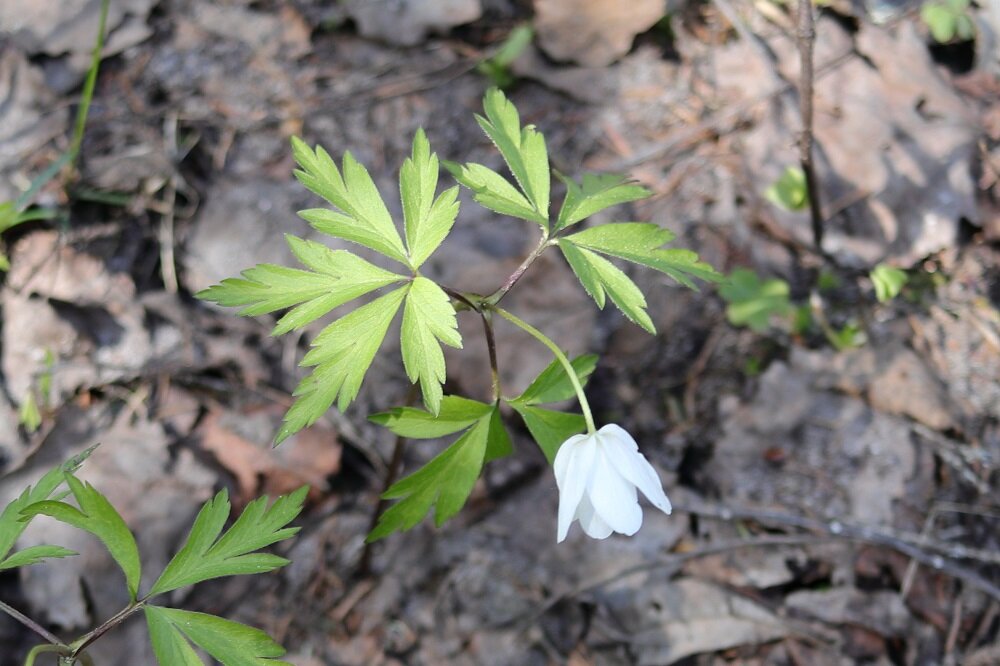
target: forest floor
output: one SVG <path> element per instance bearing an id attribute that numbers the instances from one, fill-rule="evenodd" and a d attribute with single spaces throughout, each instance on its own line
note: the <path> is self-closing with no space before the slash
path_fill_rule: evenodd
<path id="1" fill-rule="evenodd" d="M 817 12 L 815 132 L 826 254 L 816 252 L 807 211 L 786 212 L 764 194 L 797 159 L 799 63 L 794 12 L 770 0 L 631 0 L 625 13 L 612 1 L 417 0 L 325 2 L 318 0 L 114 0 L 107 46 L 75 179 L 51 182 L 37 202 L 61 210 L 60 218 L 20 226 L 4 234 L 11 267 L 1 287 L 0 501 L 6 503 L 57 462 L 100 442 L 81 473 L 123 510 L 150 570 L 168 561 L 201 503 L 226 486 L 239 508 L 258 495 L 312 485 L 299 536 L 277 549 L 294 563 L 273 575 L 223 580 L 178 597 L 179 604 L 261 626 L 285 646 L 294 665 L 587 664 L 998 664 L 1000 655 L 1000 14 L 989 2 L 970 8 L 976 41 L 938 46 L 912 3 L 833 3 Z M 417 127 L 444 159 L 502 165 L 473 118 L 491 81 L 480 66 L 518 25 L 531 21 L 535 38 L 503 72 L 522 117 L 545 133 L 553 166 L 562 173 L 626 172 L 655 194 L 600 218 L 658 222 L 724 274 L 743 267 L 788 284 L 790 301 L 812 312 L 812 325 L 774 319 L 758 331 L 733 325 L 715 285 L 694 292 L 650 272 L 635 271 L 659 334 L 651 337 L 611 308 L 597 310 L 561 259 L 546 254 L 510 295 L 509 307 L 573 352 L 601 355 L 588 391 L 600 422 L 622 424 L 657 468 L 676 509 L 670 517 L 649 510 L 636 537 L 591 541 L 576 529 L 556 545 L 557 490 L 551 469 L 522 426 L 510 419 L 517 455 L 490 464 L 463 512 L 439 530 L 427 523 L 374 544 L 367 567 L 358 566 L 394 444 L 391 434 L 366 420 L 368 414 L 405 403 L 408 384 L 391 342 L 375 362 L 357 402 L 273 450 L 269 445 L 303 370 L 296 366 L 318 326 L 298 336 L 269 337 L 272 318 L 244 319 L 191 295 L 260 262 L 294 264 L 283 234 L 319 238 L 295 212 L 319 204 L 293 177 L 289 138 L 295 134 L 339 157 L 347 149 L 366 165 L 389 203 Z M 14 198 L 66 148 L 97 25 L 98 1 L 6 0 L 0 6 L 0 202 Z M 0 596 L 62 635 L 79 635 L 127 603 L 119 573 L 97 542 L 49 522 L 35 521 L 23 539 L 64 544 L 82 555 L 0 576 Z M 465 291 L 491 292 L 535 245 L 533 227 L 483 210 L 463 192 L 459 222 L 426 272 Z M 461 315 L 465 351 L 449 350 L 447 391 L 485 399 L 491 387 L 478 323 Z M 501 326 L 497 339 L 505 386 L 522 387 L 551 360 L 546 349 Z M 93 644 L 98 664 L 154 665 L 143 623 L 135 620 Z M 906 270 L 910 279 L 897 298 L 879 303 L 868 274 L 880 262 Z M 33 636 L 0 617 L 0 666 L 20 665 Z M 26 433 L 17 410 L 45 374 L 52 380 L 38 432 Z M 407 444 L 404 468 L 411 471 L 441 446 Z M 853 333 L 837 348 L 815 313 L 833 330 Z"/>

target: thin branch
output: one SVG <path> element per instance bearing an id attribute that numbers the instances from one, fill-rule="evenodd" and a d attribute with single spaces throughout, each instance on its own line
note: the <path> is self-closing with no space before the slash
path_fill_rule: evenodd
<path id="1" fill-rule="evenodd" d="M 813 122 L 814 90 L 813 49 L 815 34 L 812 0 L 798 0 L 798 23 L 797 40 L 800 57 L 800 73 L 799 100 L 802 125 L 799 141 L 800 162 L 806 181 L 813 239 L 816 248 L 822 255 L 823 225 L 819 187 L 813 160 Z"/>
<path id="2" fill-rule="evenodd" d="M 528 255 L 518 267 L 493 294 L 486 298 L 486 301 L 492 305 L 497 305 L 521 278 L 526 271 L 550 244 L 547 234 L 544 234 L 536 248 Z"/>
<path id="3" fill-rule="evenodd" d="M 489 310 L 484 310 L 480 312 L 482 320 L 488 349 L 489 359 L 491 370 L 492 402 L 498 401 L 501 395 L 501 388 L 498 364 L 496 344 L 492 319 L 492 312 Z"/>
<path id="4" fill-rule="evenodd" d="M 0 600 L 0 611 L 4 612 L 40 636 L 53 645 L 59 647 L 65 647 L 65 644 L 57 637 L 35 621 L 4 602 Z"/>

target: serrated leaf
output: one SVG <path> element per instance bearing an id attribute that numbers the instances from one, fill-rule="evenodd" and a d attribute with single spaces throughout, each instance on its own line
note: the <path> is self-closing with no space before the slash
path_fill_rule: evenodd
<path id="1" fill-rule="evenodd" d="M 651 194 L 649 190 L 620 175 L 614 174 L 584 174 L 581 185 L 568 178 L 561 178 L 567 187 L 567 192 L 559 213 L 554 232 L 575 224 L 600 211 L 613 206 L 646 198 Z"/>
<path id="2" fill-rule="evenodd" d="M 155 655 L 160 666 L 203 666 L 203 662 L 194 651 L 188 641 L 200 647 L 224 666 L 293 666 L 288 662 L 278 659 L 285 654 L 284 648 L 261 630 L 213 615 L 157 606 L 147 605 L 144 610 Z"/>
<path id="3" fill-rule="evenodd" d="M 461 336 L 458 331 L 455 311 L 447 294 L 433 282 L 423 277 L 417 277 L 411 284 L 404 309 L 401 333 L 401 350 L 406 371 L 411 382 L 420 382 L 424 403 L 433 414 L 439 413 L 442 394 L 441 384 L 446 380 L 445 360 L 440 344 L 446 344 L 455 348 L 462 348 Z"/>
<path id="4" fill-rule="evenodd" d="M 513 453 L 513 446 L 503 422 L 499 409 L 493 407 L 490 419 L 489 430 L 485 455 L 484 462 L 489 462 L 504 457 Z"/>
<path id="5" fill-rule="evenodd" d="M 369 420 L 388 429 L 399 436 L 415 439 L 428 439 L 441 437 L 466 429 L 491 411 L 492 405 L 458 396 L 443 396 L 438 415 L 420 409 L 409 407 L 395 408 L 388 411 L 371 415 Z"/>
<path id="6" fill-rule="evenodd" d="M 533 438 L 546 457 L 549 463 L 553 463 L 559 448 L 569 437 L 583 432 L 586 428 L 585 418 L 579 414 L 561 412 L 542 408 L 522 403 L 511 403 L 514 409 L 520 414 Z"/>
<path id="7" fill-rule="evenodd" d="M 67 472 L 64 477 L 80 508 L 62 502 L 46 500 L 31 504 L 21 514 L 26 516 L 45 515 L 95 535 L 105 546 L 125 575 L 130 597 L 136 600 L 141 573 L 141 566 L 138 549 L 134 537 L 125 522 L 109 501 L 90 484 L 81 482 L 73 474 Z"/>
<path id="8" fill-rule="evenodd" d="M 450 231 L 455 221 L 459 208 L 457 200 L 458 188 L 454 187 L 444 191 L 435 201 L 434 197 L 438 179 L 439 163 L 437 156 L 432 153 L 424 131 L 420 128 L 414 138 L 411 157 L 404 162 L 400 174 L 400 187 L 407 243 L 412 268 L 416 269 L 434 252 Z"/>
<path id="9" fill-rule="evenodd" d="M 799 211 L 805 209 L 808 204 L 808 193 L 805 175 L 801 167 L 787 167 L 780 178 L 765 190 L 765 198 L 779 207 L 789 211 Z"/>
<path id="10" fill-rule="evenodd" d="M 462 165 L 445 161 L 444 165 L 458 182 L 473 192 L 473 198 L 481 205 L 497 213 L 535 222 L 545 229 L 548 221 L 534 209 L 530 201 L 500 174 L 481 164 L 469 163 Z"/>
<path id="11" fill-rule="evenodd" d="M 526 405 L 542 404 L 562 401 L 575 397 L 575 391 L 569 377 L 559 360 L 553 360 L 536 378 L 521 395 L 509 401 L 511 404 L 518 403 Z M 590 354 L 580 356 L 572 360 L 571 364 L 581 385 L 585 387 L 598 362 L 598 355 Z"/>
<path id="12" fill-rule="evenodd" d="M 726 311 L 728 320 L 735 326 L 747 326 L 759 333 L 766 331 L 773 316 L 789 316 L 793 311 L 789 296 L 789 284 L 783 280 L 773 279 L 762 281 L 753 271 L 741 268 L 732 272 L 727 281 L 719 290 L 720 296 L 728 303 Z"/>
<path id="13" fill-rule="evenodd" d="M 606 259 L 588 249 L 577 246 L 567 238 L 559 239 L 559 246 L 571 267 L 586 290 L 602 310 L 605 304 L 605 294 L 609 295 L 615 304 L 627 318 L 651 333 L 655 333 L 655 326 L 645 310 L 646 300 L 641 291 L 627 275 Z"/>
<path id="14" fill-rule="evenodd" d="M 652 223 L 625 222 L 600 225 L 570 235 L 565 239 L 578 246 L 643 265 L 662 272 L 685 286 L 697 290 L 692 278 L 713 282 L 721 281 L 722 276 L 708 264 L 701 261 L 695 252 L 677 248 L 662 249 L 662 246 L 676 238 L 673 233 Z"/>
<path id="15" fill-rule="evenodd" d="M 336 401 L 341 412 L 356 398 L 363 380 L 410 286 L 408 285 L 388 293 L 357 309 L 325 327 L 312 343 L 312 348 L 306 355 L 300 365 L 315 367 L 312 373 L 300 382 L 294 393 L 297 399 L 284 417 L 284 422 L 275 439 L 276 446 L 299 430 L 313 424 Z"/>
<path id="16" fill-rule="evenodd" d="M 897 296 L 908 280 L 908 274 L 903 270 L 880 263 L 869 273 L 879 302 L 888 302 Z"/>
<path id="17" fill-rule="evenodd" d="M 450 446 L 417 471 L 393 484 L 382 496 L 386 499 L 400 499 L 379 517 L 378 523 L 366 539 L 370 543 L 394 532 L 411 529 L 423 519 L 433 507 L 435 511 L 434 523 L 439 527 L 447 520 L 457 514 L 467 500 L 489 454 L 496 456 L 508 451 L 509 440 L 500 421 L 497 407 L 493 406 L 489 412 L 480 418 Z"/>
<path id="18" fill-rule="evenodd" d="M 222 576 L 255 574 L 269 572 L 287 564 L 289 560 L 270 554 L 253 552 L 296 535 L 300 528 L 286 526 L 300 514 L 309 487 L 305 485 L 291 494 L 278 497 L 269 508 L 267 496 L 256 499 L 249 504 L 230 529 L 219 537 L 231 509 L 226 489 L 221 491 L 202 507 L 183 546 L 171 560 L 149 592 L 151 596 Z"/>
<path id="19" fill-rule="evenodd" d="M 238 313 L 243 316 L 256 316 L 282 309 L 291 308 L 278 322 L 271 335 L 280 335 L 302 327 L 323 316 L 335 308 L 374 290 L 404 279 L 404 277 L 382 269 L 347 251 L 330 249 L 322 244 L 286 235 L 286 240 L 293 253 L 309 271 L 270 264 L 262 264 L 242 272 L 242 278 L 229 278 L 196 294 L 198 298 L 215 302 L 225 307 L 246 306 Z"/>
<path id="20" fill-rule="evenodd" d="M 0 562 L 0 571 L 36 564 L 46 559 L 63 558 L 79 554 L 74 551 L 59 546 L 49 545 L 39 545 L 26 548 L 17 552 Z"/>
<path id="21" fill-rule="evenodd" d="M 310 190 L 327 201 L 343 214 L 316 208 L 299 214 L 321 232 L 363 245 L 405 264 L 409 264 L 402 241 L 389 212 L 371 177 L 363 165 L 357 162 L 349 152 L 345 152 L 342 163 L 343 174 L 329 155 L 320 145 L 313 150 L 299 138 L 293 137 L 291 141 L 294 156 L 301 169 L 294 172 L 297 179 Z"/>
<path id="22" fill-rule="evenodd" d="M 484 105 L 486 117 L 476 116 L 477 122 L 499 150 L 515 179 L 540 219 L 544 221 L 543 228 L 547 229 L 551 177 L 544 137 L 531 126 L 521 127 L 519 115 L 515 107 L 498 88 L 492 88 L 485 94 Z"/>
<path id="23" fill-rule="evenodd" d="M 75 471 L 95 448 L 91 447 L 81 454 L 50 470 L 33 486 L 29 486 L 15 499 L 6 505 L 0 515 L 0 562 L 9 562 L 8 556 L 16 541 L 26 528 L 30 521 L 25 519 L 22 513 L 26 508 L 33 504 L 44 500 L 48 500 L 65 480 L 65 473 Z"/>

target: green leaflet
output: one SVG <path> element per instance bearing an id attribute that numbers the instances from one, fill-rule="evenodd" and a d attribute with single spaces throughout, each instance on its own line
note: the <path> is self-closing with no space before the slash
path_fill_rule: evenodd
<path id="1" fill-rule="evenodd" d="M 65 472 L 65 479 L 80 508 L 59 501 L 45 500 L 32 504 L 22 512 L 22 516 L 46 515 L 77 528 L 94 534 L 105 546 L 125 575 L 128 589 L 132 600 L 136 600 L 141 573 L 141 567 L 138 549 L 134 538 L 128 527 L 120 515 L 102 494 L 88 483 L 84 484 L 69 472 Z"/>
<path id="2" fill-rule="evenodd" d="M 65 474 L 76 471 L 90 455 L 96 447 L 92 447 L 49 471 L 33 486 L 28 486 L 19 497 L 8 504 L 0 514 L 0 570 L 37 563 L 38 559 L 36 555 L 24 556 L 22 551 L 8 557 L 16 541 L 26 528 L 30 520 L 26 520 L 23 513 L 26 508 L 39 501 L 48 500 L 65 480 Z M 55 546 L 40 546 L 26 549 L 30 551 L 36 548 L 59 548 Z M 59 557 L 71 554 L 67 551 L 64 555 L 49 555 L 53 557 Z M 20 564 L 12 564 L 12 561 L 20 561 Z"/>
<path id="3" fill-rule="evenodd" d="M 531 405 L 557 402 L 570 399 L 575 397 L 575 391 L 562 365 L 558 360 L 553 360 L 535 379 L 522 394 L 510 400 L 510 404 L 519 403 Z M 571 364 L 582 386 L 586 385 L 597 364 L 598 356 L 593 354 L 588 354 L 572 359 Z"/>
<path id="4" fill-rule="evenodd" d="M 400 172 L 400 191 L 404 216 L 406 237 L 412 268 L 417 269 L 434 252 L 450 231 L 460 208 L 457 201 L 458 187 L 453 187 L 445 191 L 435 200 L 434 196 L 438 180 L 439 164 L 437 156 L 432 153 L 424 131 L 420 128 L 414 138 L 411 157 L 404 162 Z"/>
<path id="5" fill-rule="evenodd" d="M 515 107 L 497 87 L 487 90 L 484 101 L 485 118 L 476 115 L 477 122 L 499 150 L 513 175 L 540 218 L 545 220 L 543 227 L 547 229 L 551 178 L 544 137 L 531 126 L 521 127 L 519 115 Z"/>
<path id="6" fill-rule="evenodd" d="M 396 435 L 413 439 L 428 439 L 442 437 L 466 429 L 491 411 L 491 405 L 458 396 L 444 396 L 441 402 L 439 413 L 436 415 L 420 409 L 409 407 L 395 408 L 388 411 L 371 415 L 369 420 L 388 429 Z"/>
<path id="7" fill-rule="evenodd" d="M 537 405 L 565 400 L 575 396 L 574 389 L 561 363 L 556 360 L 546 367 L 521 395 L 508 401 L 523 419 L 534 440 L 551 464 L 559 447 L 571 436 L 583 432 L 587 426 L 583 415 L 561 412 L 537 407 Z M 583 355 L 572 360 L 571 364 L 582 386 L 586 385 L 597 364 L 598 359 L 597 355 Z"/>
<path id="8" fill-rule="evenodd" d="M 455 442 L 420 469 L 392 485 L 384 494 L 383 498 L 400 500 L 381 515 L 375 529 L 366 537 L 369 542 L 383 538 L 394 532 L 411 529 L 423 519 L 433 507 L 435 524 L 439 526 L 459 512 L 472 490 L 485 462 L 510 452 L 511 446 L 496 406 L 490 406 L 488 411 L 473 423 Z"/>
<path id="9" fill-rule="evenodd" d="M 748 326 L 758 333 L 766 331 L 773 316 L 785 316 L 791 314 L 793 309 L 789 299 L 789 284 L 783 280 L 773 279 L 762 282 L 753 271 L 741 268 L 733 271 L 726 282 L 719 289 L 720 296 L 728 303 L 726 311 L 729 322 L 736 326 Z"/>
<path id="10" fill-rule="evenodd" d="M 345 152 L 342 163 L 343 175 L 328 153 L 320 145 L 313 151 L 299 138 L 293 137 L 291 141 L 294 156 L 301 169 L 295 171 L 295 175 L 302 184 L 341 211 L 340 213 L 323 209 L 314 209 L 300 212 L 301 216 L 321 232 L 366 246 L 402 263 L 410 265 L 401 239 L 389 212 L 373 181 L 364 166 L 357 162 L 349 152 Z"/>
<path id="11" fill-rule="evenodd" d="M 608 260 L 585 248 L 579 247 L 568 239 L 560 239 L 559 246 L 571 267 L 586 290 L 602 310 L 605 304 L 605 294 L 609 295 L 617 307 L 632 321 L 651 333 L 655 333 L 655 327 L 645 310 L 646 300 L 641 291 L 630 278 Z"/>
<path id="12" fill-rule="evenodd" d="M 461 336 L 458 331 L 455 311 L 447 294 L 433 282 L 423 277 L 414 278 L 409 290 L 403 314 L 401 336 L 401 348 L 405 369 L 411 382 L 420 382 L 424 403 L 433 414 L 439 412 L 442 395 L 441 385 L 446 379 L 445 360 L 439 342 L 457 348 L 462 348 Z"/>
<path id="13" fill-rule="evenodd" d="M 533 438 L 546 457 L 549 463 L 553 464 L 558 449 L 569 437 L 584 432 L 586 425 L 584 417 L 579 414 L 555 411 L 521 403 L 510 403 L 522 418 Z"/>
<path id="14" fill-rule="evenodd" d="M 547 219 L 535 210 L 531 202 L 502 176 L 498 173 L 481 164 L 469 163 L 462 165 L 446 161 L 444 165 L 458 182 L 473 192 L 474 200 L 484 207 L 501 214 L 538 223 L 543 228 L 547 228 Z"/>
<path id="15" fill-rule="evenodd" d="M 808 205 L 808 193 L 805 175 L 802 169 L 796 166 L 790 166 L 785 169 L 780 178 L 765 190 L 765 198 L 777 206 L 789 211 L 797 211 L 804 210 Z"/>
<path id="16" fill-rule="evenodd" d="M 718 283 L 722 278 L 709 264 L 700 261 L 697 254 L 690 250 L 678 249 L 661 249 L 663 245 L 673 240 L 676 236 L 671 232 L 651 223 L 624 222 L 599 225 L 568 236 L 564 240 L 589 249 L 646 266 L 664 273 L 683 285 L 697 290 L 692 278 Z"/>
<path id="17" fill-rule="evenodd" d="M 339 409 L 343 410 L 356 398 L 365 375 L 373 360 L 401 303 L 411 287 L 407 285 L 388 293 L 348 314 L 325 327 L 312 343 L 312 348 L 301 362 L 302 366 L 315 366 L 313 372 L 302 380 L 295 391 L 296 401 L 285 415 L 284 422 L 275 439 L 276 445 L 303 428 L 313 424 L 337 400 Z"/>
<path id="18" fill-rule="evenodd" d="M 880 263 L 869 273 L 879 302 L 888 302 L 897 296 L 908 281 L 908 274 L 904 270 Z"/>
<path id="19" fill-rule="evenodd" d="M 17 552 L 0 562 L 0 571 L 36 564 L 46 559 L 62 558 L 77 555 L 78 553 L 60 546 L 48 545 L 39 545 L 26 548 Z"/>
<path id="20" fill-rule="evenodd" d="M 558 216 L 554 231 L 558 231 L 574 224 L 600 211 L 615 205 L 639 200 L 650 196 L 650 191 L 620 175 L 614 174 L 597 175 L 593 174 L 584 174 L 581 185 L 569 178 L 561 177 L 567 188 L 567 192 Z"/>
<path id="21" fill-rule="evenodd" d="M 286 308 L 292 308 L 277 323 L 271 335 L 280 335 L 300 328 L 323 316 L 333 309 L 374 290 L 404 279 L 404 277 L 382 269 L 347 251 L 330 249 L 319 243 L 286 235 L 286 240 L 293 253 L 308 270 L 295 269 L 271 264 L 262 264 L 244 271 L 241 278 L 230 278 L 197 294 L 198 298 L 215 302 L 225 307 L 246 306 L 238 313 L 243 316 L 256 316 Z"/>
<path id="22" fill-rule="evenodd" d="M 204 666 L 202 661 L 191 647 L 189 641 L 201 648 L 224 666 L 293 666 L 288 662 L 277 659 L 285 654 L 285 650 L 264 632 L 255 628 L 212 615 L 157 606 L 147 605 L 144 610 L 155 656 L 161 666 Z"/>
<path id="23" fill-rule="evenodd" d="M 220 537 L 222 529 L 229 516 L 231 508 L 226 490 L 221 491 L 202 507 L 182 548 L 176 553 L 150 591 L 151 596 L 222 576 L 254 574 L 268 572 L 289 564 L 287 559 L 271 554 L 254 552 L 277 542 L 294 536 L 300 528 L 286 526 L 300 514 L 309 487 L 304 486 L 289 495 L 278 497 L 269 508 L 266 495 L 251 502 L 229 530 Z"/>

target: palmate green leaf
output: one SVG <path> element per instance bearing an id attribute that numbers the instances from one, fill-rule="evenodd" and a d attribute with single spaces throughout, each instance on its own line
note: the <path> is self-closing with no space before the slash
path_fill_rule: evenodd
<path id="1" fill-rule="evenodd" d="M 485 462 L 510 452 L 511 444 L 501 420 L 498 408 L 494 405 L 471 425 L 455 442 L 420 469 L 392 485 L 384 494 L 385 499 L 400 499 L 380 516 L 378 523 L 366 539 L 370 543 L 394 532 L 411 529 L 423 519 L 433 507 L 435 524 L 439 527 L 460 511 L 472 490 Z"/>
<path id="2" fill-rule="evenodd" d="M 300 430 L 312 424 L 326 412 L 335 400 L 342 411 L 356 398 L 365 375 L 410 287 L 408 285 L 390 292 L 359 308 L 330 324 L 317 336 L 300 365 L 315 366 L 313 372 L 302 380 L 294 392 L 296 400 L 285 415 L 283 424 L 275 438 L 276 445 Z"/>
<path id="3" fill-rule="evenodd" d="M 285 654 L 284 648 L 261 630 L 213 615 L 157 606 L 147 605 L 144 610 L 155 656 L 160 666 L 205 666 L 189 643 L 193 643 L 201 648 L 224 666 L 293 666 L 288 662 L 278 659 Z"/>
<path id="4" fill-rule="evenodd" d="M 748 326 L 758 333 L 766 331 L 773 316 L 789 316 L 794 310 L 790 302 L 788 282 L 778 279 L 771 279 L 763 282 L 753 271 L 741 268 L 733 271 L 726 282 L 719 289 L 720 295 L 728 304 L 726 311 L 729 322 L 736 326 Z"/>
<path id="5" fill-rule="evenodd" d="M 890 301 L 897 296 L 908 281 L 908 274 L 904 270 L 880 263 L 869 273 L 876 293 L 877 300 L 882 303 Z"/>
<path id="6" fill-rule="evenodd" d="M 279 335 L 298 329 L 323 316 L 335 308 L 376 289 L 403 280 L 403 276 L 382 269 L 347 251 L 330 249 L 319 243 L 286 235 L 286 240 L 295 256 L 308 270 L 295 269 L 273 264 L 262 264 L 244 271 L 241 278 L 231 278 L 198 293 L 196 297 L 228 307 L 246 306 L 238 313 L 243 316 L 256 316 L 287 308 L 291 308 L 277 323 L 272 334 Z"/>
<path id="7" fill-rule="evenodd" d="M 512 405 L 516 403 L 528 405 L 542 404 L 562 401 L 575 397 L 575 392 L 572 384 L 562 365 L 558 360 L 554 360 L 537 377 L 522 394 L 509 401 Z M 599 356 L 592 354 L 580 356 L 572 360 L 571 364 L 581 385 L 585 387 L 596 366 Z"/>
<path id="8" fill-rule="evenodd" d="M 320 145 L 313 150 L 299 138 L 292 137 L 293 156 L 301 168 L 294 173 L 302 184 L 337 208 L 340 212 L 323 209 L 312 209 L 298 213 L 318 230 L 329 235 L 363 245 L 405 264 L 410 263 L 397 229 L 384 202 L 367 170 L 347 151 L 343 158 L 343 175 L 328 153 Z"/>
<path id="9" fill-rule="evenodd" d="M 446 368 L 441 343 L 457 348 L 463 347 L 458 329 L 455 311 L 447 294 L 433 282 L 423 277 L 416 277 L 411 284 L 404 309 L 401 334 L 401 348 L 405 369 L 411 382 L 420 382 L 424 403 L 432 413 L 438 414 L 442 395 L 441 384 L 446 380 Z"/>
<path id="10" fill-rule="evenodd" d="M 413 439 L 429 439 L 441 437 L 466 429 L 491 411 L 492 406 L 478 401 L 456 396 L 444 396 L 441 401 L 439 414 L 435 415 L 420 409 L 409 407 L 396 408 L 369 416 L 369 420 L 388 429 L 396 435 Z"/>
<path id="11" fill-rule="evenodd" d="M 271 554 L 254 552 L 277 542 L 294 536 L 300 528 L 287 526 L 301 511 L 309 486 L 304 486 L 290 494 L 278 497 L 269 508 L 267 496 L 256 499 L 249 504 L 230 529 L 220 537 L 231 508 L 226 490 L 221 491 L 202 507 L 183 546 L 171 560 L 149 592 L 151 596 L 222 576 L 254 574 L 269 572 L 288 564 L 287 559 Z"/>
<path id="12" fill-rule="evenodd" d="M 473 198 L 481 205 L 497 213 L 534 222 L 546 229 L 548 220 L 535 210 L 531 202 L 500 174 L 481 164 L 469 163 L 462 165 L 445 161 L 444 165 L 458 182 L 473 192 Z"/>
<path id="13" fill-rule="evenodd" d="M 444 191 L 438 198 L 434 199 L 439 173 L 439 162 L 437 156 L 430 152 L 430 147 L 424 131 L 420 128 L 414 137 L 412 155 L 404 163 L 400 172 L 400 187 L 407 243 L 412 267 L 416 270 L 434 252 L 450 231 L 455 221 L 459 208 L 457 200 L 458 188 L 454 187 Z"/>
<path id="14" fill-rule="evenodd" d="M 499 150 L 518 184 L 539 217 L 545 221 L 543 227 L 547 229 L 551 178 L 547 152 L 544 137 L 531 126 L 522 127 L 517 109 L 497 87 L 487 90 L 484 101 L 485 118 L 477 115 L 477 122 Z"/>
<path id="15" fill-rule="evenodd" d="M 604 307 L 606 293 L 627 318 L 651 333 L 655 333 L 655 326 L 646 311 L 646 300 L 641 291 L 627 275 L 603 257 L 564 238 L 559 240 L 559 246 L 578 279 L 600 308 Z"/>
<path id="16" fill-rule="evenodd" d="M 522 418 L 533 438 L 546 457 L 550 464 L 554 463 L 555 456 L 560 446 L 571 436 L 584 432 L 586 428 L 586 423 L 583 415 L 546 409 L 522 403 L 510 403 Z"/>
<path id="17" fill-rule="evenodd" d="M 567 192 L 558 216 L 554 232 L 575 224 L 600 211 L 615 205 L 639 200 L 650 196 L 650 191 L 620 175 L 614 174 L 584 174 L 582 184 L 578 184 L 572 179 L 561 177 L 567 188 Z"/>
<path id="18" fill-rule="evenodd" d="M 79 455 L 48 471 L 33 487 L 29 486 L 0 512 L 0 570 L 9 569 L 37 563 L 43 558 L 54 557 L 64 557 L 75 553 L 57 546 L 42 545 L 28 548 L 10 555 L 16 541 L 26 528 L 30 521 L 30 516 L 24 516 L 23 511 L 34 503 L 50 499 L 64 481 L 66 473 L 75 471 L 95 448 L 91 447 Z"/>
<path id="19" fill-rule="evenodd" d="M 91 485 L 80 481 L 72 473 L 65 472 L 65 480 L 78 504 L 78 508 L 64 502 L 49 500 L 40 501 L 29 506 L 21 514 L 26 516 L 46 515 L 77 528 L 94 534 L 105 546 L 125 575 L 128 590 L 132 600 L 136 600 L 141 573 L 141 567 L 138 549 L 134 537 L 123 519 L 106 498 Z"/>
<path id="20" fill-rule="evenodd" d="M 624 222 L 596 226 L 568 236 L 564 240 L 589 249 L 646 266 L 662 272 L 687 287 L 698 290 L 692 278 L 713 282 L 720 282 L 723 277 L 708 264 L 700 261 L 696 252 L 683 249 L 662 249 L 663 245 L 672 241 L 676 237 L 673 233 L 652 223 Z"/>

